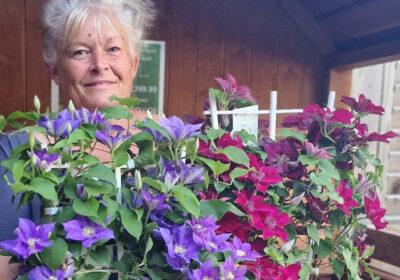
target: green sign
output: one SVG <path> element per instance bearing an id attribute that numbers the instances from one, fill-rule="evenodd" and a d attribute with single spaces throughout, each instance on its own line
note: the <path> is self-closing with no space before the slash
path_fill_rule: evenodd
<path id="1" fill-rule="evenodd" d="M 140 102 L 139 106 L 136 108 L 145 111 L 149 111 L 153 114 L 157 114 L 161 115 L 163 112 L 164 79 L 165 65 L 165 42 L 161 41 L 145 41 L 141 52 L 138 72 L 133 82 L 132 95 L 138 97 Z"/>

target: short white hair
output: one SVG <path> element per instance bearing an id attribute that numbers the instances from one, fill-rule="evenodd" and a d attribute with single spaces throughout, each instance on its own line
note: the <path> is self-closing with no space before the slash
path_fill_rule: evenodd
<path id="1" fill-rule="evenodd" d="M 109 17 L 110 14 L 116 17 L 127 33 L 131 52 L 137 54 L 140 52 L 140 48 L 141 42 L 146 32 L 153 22 L 155 16 L 155 12 L 153 4 L 150 0 L 48 0 L 43 4 L 41 17 L 43 28 L 43 56 L 46 63 L 53 66 L 57 63 L 57 48 L 60 44 L 63 48 L 72 30 L 83 25 L 88 17 L 91 13 L 100 14 L 99 20 L 105 23 L 111 25 Z"/>

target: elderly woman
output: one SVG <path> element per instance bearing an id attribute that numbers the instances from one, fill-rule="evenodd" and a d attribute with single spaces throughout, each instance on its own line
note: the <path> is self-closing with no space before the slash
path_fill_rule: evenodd
<path id="1" fill-rule="evenodd" d="M 122 98 L 131 96 L 132 84 L 138 68 L 141 41 L 154 16 L 154 10 L 151 2 L 146 0 L 49 0 L 44 3 L 42 16 L 43 28 L 43 50 L 44 60 L 49 71 L 51 78 L 58 84 L 64 104 L 68 104 L 70 99 L 77 108 L 84 107 L 93 110 L 111 105 L 109 99 L 113 95 Z M 16 267 L 11 266 L 7 267 L 8 259 L 3 257 L 0 264 L 0 279 L 11 279 L 16 273 Z M 15 224 L 17 218 L 13 213 L 0 212 L 0 220 L 10 220 L 12 214 Z M 135 119 L 143 119 L 146 114 L 137 110 L 133 115 Z M 5 203 L 9 203 L 10 197 L 1 196 Z M 3 239 L 14 238 L 9 230 L 9 236 L 2 236 Z"/>

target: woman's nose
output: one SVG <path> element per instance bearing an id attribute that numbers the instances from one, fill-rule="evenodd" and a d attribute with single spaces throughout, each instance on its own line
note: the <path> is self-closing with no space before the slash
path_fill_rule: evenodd
<path id="1" fill-rule="evenodd" d="M 93 52 L 92 59 L 91 68 L 91 72 L 99 72 L 106 71 L 110 69 L 108 64 L 102 52 Z"/>

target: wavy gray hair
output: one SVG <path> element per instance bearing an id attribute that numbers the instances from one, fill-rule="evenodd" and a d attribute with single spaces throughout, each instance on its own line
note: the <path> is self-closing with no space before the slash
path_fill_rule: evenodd
<path id="1" fill-rule="evenodd" d="M 112 26 L 108 16 L 111 14 L 116 17 L 124 28 L 128 36 L 131 53 L 139 54 L 141 42 L 148 28 L 152 25 L 155 15 L 155 11 L 151 0 L 48 0 L 43 4 L 42 9 L 43 41 L 43 56 L 46 63 L 53 66 L 57 63 L 57 47 L 65 47 L 70 34 L 76 28 L 84 24 L 88 16 L 92 13 L 100 14 L 99 20 L 102 22 Z"/>

